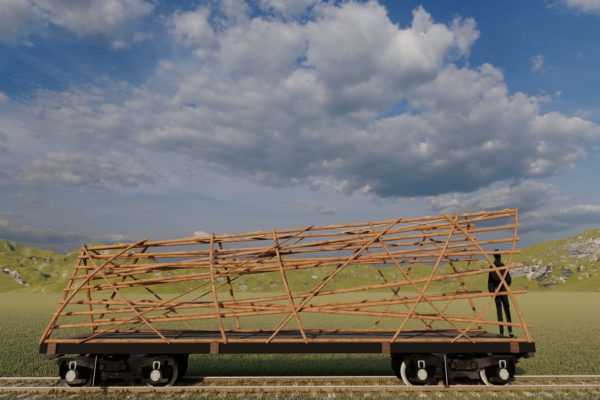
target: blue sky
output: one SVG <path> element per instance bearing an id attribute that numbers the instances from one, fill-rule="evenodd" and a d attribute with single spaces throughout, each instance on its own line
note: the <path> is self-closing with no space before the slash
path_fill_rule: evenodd
<path id="1" fill-rule="evenodd" d="M 524 244 L 565 236 L 600 225 L 600 96 L 600 0 L 320 2 L 316 0 L 218 0 L 191 2 L 165 2 L 145 0 L 68 1 L 64 0 L 0 0 L 0 237 L 59 250 L 71 250 L 81 243 L 186 236 L 198 231 L 228 232 L 513 207 L 521 210 L 521 236 Z"/>

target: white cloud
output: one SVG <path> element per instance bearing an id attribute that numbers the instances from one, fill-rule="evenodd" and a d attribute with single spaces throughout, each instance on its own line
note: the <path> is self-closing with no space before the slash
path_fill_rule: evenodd
<path id="1" fill-rule="evenodd" d="M 302 14 L 319 2 L 319 0 L 259 0 L 259 7 L 265 11 L 272 12 L 287 18 L 291 17 L 295 17 Z"/>
<path id="2" fill-rule="evenodd" d="M 26 183 L 51 186 L 58 185 L 84 187 L 100 189 L 129 188 L 155 184 L 158 178 L 155 172 L 148 168 L 133 165 L 126 160 L 115 161 L 107 157 L 101 158 L 88 155 L 66 152 L 59 152 L 46 155 L 46 157 L 35 160 L 24 169 L 23 178 Z"/>
<path id="3" fill-rule="evenodd" d="M 8 148 L 3 145 L 2 143 L 7 141 L 7 135 L 1 131 L 0 132 L 0 155 L 6 154 L 10 153 L 9 152 Z M 1 170 L 0 171 L 0 186 L 2 183 L 2 179 L 5 174 L 6 173 Z"/>
<path id="4" fill-rule="evenodd" d="M 153 4 L 144 0 L 105 0 L 101 1 L 89 0 L 79 0 L 74 2 L 69 0 L 34 0 L 36 5 L 47 13 L 48 17 L 52 23 L 66 29 L 80 37 L 99 35 L 110 37 L 121 35 L 130 29 L 130 25 L 134 24 L 153 10 Z"/>
<path id="5" fill-rule="evenodd" d="M 56 229 L 33 227 L 29 225 L 14 225 L 6 220 L 0 219 L 0 237 L 7 240 L 29 243 L 40 244 L 63 244 L 72 245 L 84 242 L 90 242 L 113 243 L 118 242 L 131 241 L 131 238 L 121 234 L 84 234 L 62 229 L 58 230 Z"/>
<path id="6" fill-rule="evenodd" d="M 64 0 L 0 0 L 0 41 L 12 43 L 24 40 L 31 34 L 41 30 L 51 25 L 62 28 L 81 38 L 98 36 L 112 39 L 113 48 L 120 48 L 125 47 L 125 37 L 135 31 L 144 17 L 152 12 L 154 6 L 151 2 L 144 0 L 80 0 L 76 1 Z"/>
<path id="7" fill-rule="evenodd" d="M 589 205 L 578 205 L 540 211 L 533 211 L 525 214 L 520 218 L 521 224 L 521 230 L 525 232 L 530 231 L 536 231 L 548 233 L 562 231 L 577 227 L 584 225 L 595 225 L 600 223 L 600 205 Z"/>
<path id="8" fill-rule="evenodd" d="M 372 2 L 316 5 L 306 22 L 270 16 L 242 20 L 245 14 L 232 19 L 239 22 L 212 30 L 213 45 L 203 50 L 203 58 L 194 54 L 204 33 L 182 29 L 179 33 L 189 57 L 179 61 L 160 60 L 156 76 L 139 86 L 104 80 L 93 86 L 59 92 L 42 92 L 21 110 L 35 120 L 29 128 L 39 140 L 84 145 L 90 152 L 111 150 L 123 153 L 138 148 L 171 161 L 152 165 L 165 176 L 181 157 L 213 171 L 249 178 L 270 185 L 311 185 L 373 194 L 382 197 L 435 195 L 451 192 L 469 192 L 505 180 L 546 177 L 571 169 L 586 153 L 586 146 L 600 140 L 600 127 L 590 121 L 556 112 L 543 112 L 542 105 L 550 99 L 509 92 L 501 71 L 491 65 L 457 67 L 452 61 L 467 54 L 478 35 L 474 20 L 457 18 L 448 24 L 436 23 L 422 7 L 414 10 L 411 26 L 402 27 L 391 23 L 383 6 Z M 75 177 L 64 175 L 58 167 L 52 167 L 52 178 L 65 184 L 78 179 L 78 169 L 68 169 Z M 397 115 L 381 116 L 400 104 L 406 109 Z M 190 15 L 205 21 L 209 11 L 195 11 Z M 89 174 L 95 187 L 108 187 Z M 44 174 L 44 162 L 32 172 Z M 178 11 L 172 21 L 185 15 Z M 39 184 L 44 179 L 28 179 Z M 225 11 L 211 10 L 218 16 Z"/>
<path id="9" fill-rule="evenodd" d="M 204 7 L 200 7 L 194 11 L 184 12 L 175 12 L 170 19 L 172 34 L 179 40 L 189 44 L 193 43 L 203 45 L 210 45 L 214 38 L 214 33 L 212 28 L 208 21 L 210 11 Z"/>
<path id="10" fill-rule="evenodd" d="M 0 42 L 13 43 L 19 43 L 25 40 L 33 32 L 44 27 L 46 23 L 44 16 L 40 9 L 36 7 L 28 1 L 20 0 L 0 0 Z"/>
<path id="11" fill-rule="evenodd" d="M 375 113 L 383 111 L 413 88 L 432 79 L 443 64 L 445 57 L 454 49 L 464 52 L 467 48 L 469 39 L 477 36 L 468 32 L 475 29 L 474 25 L 455 23 L 451 27 L 433 22 L 430 15 L 422 8 L 414 9 L 412 25 L 405 29 L 400 29 L 389 20 L 384 8 L 375 3 L 360 4 L 350 3 L 342 7 L 326 7 L 321 9 L 315 21 L 307 23 L 307 41 L 306 64 L 311 68 L 317 84 L 324 88 L 325 105 L 336 113 L 350 113 L 355 111 Z M 350 29 L 340 29 L 341 25 Z"/>
<path id="12" fill-rule="evenodd" d="M 259 19 L 253 19 L 248 25 L 233 27 L 221 36 L 219 43 L 221 48 L 216 56 L 222 70 L 228 73 L 227 78 L 231 78 L 236 76 L 260 79 L 260 83 L 274 82 L 278 83 L 297 68 L 297 58 L 303 56 L 306 46 L 301 27 L 295 23 L 285 23 L 278 21 L 270 21 Z"/>
<path id="13" fill-rule="evenodd" d="M 566 118 L 564 114 L 557 112 L 549 112 L 537 116 L 532 127 L 534 134 L 543 135 L 552 141 L 570 141 L 576 138 L 580 138 L 590 142 L 600 140 L 600 127 L 592 122 L 579 116 Z M 549 146 L 550 143 L 540 142 L 538 146 Z"/>
<path id="14" fill-rule="evenodd" d="M 298 210 L 307 211 L 311 213 L 315 213 L 325 215 L 333 215 L 337 213 L 337 210 L 325 204 L 321 204 L 305 201 L 286 201 L 285 203 L 287 207 Z"/>
<path id="15" fill-rule="evenodd" d="M 96 242 L 108 244 L 122 242 L 132 242 L 135 240 L 131 237 L 123 234 L 93 234 L 91 235 L 85 235 L 85 238 L 94 242 Z"/>
<path id="16" fill-rule="evenodd" d="M 50 229 L 36 228 L 26 225 L 13 226 L 9 221 L 0 219 L 0 237 L 8 240 L 28 242 L 30 243 L 49 242 L 73 242 L 82 239 L 82 235 L 67 231 L 59 231 Z"/>
<path id="17" fill-rule="evenodd" d="M 534 72 L 544 72 L 546 68 L 545 59 L 544 55 L 538 54 L 531 58 L 531 71 Z"/>
<path id="18" fill-rule="evenodd" d="M 111 44 L 111 47 L 116 50 L 120 50 L 125 49 L 128 47 L 128 43 L 125 40 L 121 39 L 116 39 L 118 40 L 114 40 Z"/>
<path id="19" fill-rule="evenodd" d="M 9 97 L 0 91 L 0 103 L 1 103 L 5 102 L 9 100 Z"/>
<path id="20" fill-rule="evenodd" d="M 219 7 L 218 11 L 221 15 L 216 18 L 218 24 L 221 28 L 225 28 L 237 25 L 244 25 L 248 22 L 250 15 L 250 8 L 246 0 L 219 0 Z"/>
<path id="21" fill-rule="evenodd" d="M 511 208 L 518 208 L 522 212 L 535 210 L 548 204 L 551 199 L 557 196 L 558 192 L 556 188 L 549 184 L 531 180 L 527 180 L 508 187 L 492 190 L 482 190 L 477 193 L 451 193 L 429 198 L 428 203 L 431 209 L 436 212 L 447 213 L 452 213 L 479 210 L 493 210 Z"/>
<path id="22" fill-rule="evenodd" d="M 472 45 L 479 37 L 479 32 L 476 28 L 476 23 L 474 19 L 470 18 L 464 19 L 456 16 L 452 23 L 452 30 L 455 34 L 456 45 L 460 54 L 464 56 L 468 56 Z"/>
<path id="23" fill-rule="evenodd" d="M 144 92 L 124 83 L 102 80 L 93 85 L 60 92 L 40 91 L 35 99 L 21 111 L 35 117 L 31 121 L 42 123 L 35 127 L 35 134 L 45 138 L 49 133 L 63 140 L 76 138 L 84 143 L 92 139 L 98 143 L 103 141 L 106 146 L 117 137 L 124 141 L 131 134 L 132 130 L 143 126 L 140 113 L 147 113 L 151 114 L 155 111 L 148 108 L 150 102 L 143 99 Z M 135 92 L 136 99 L 126 99 Z M 52 127 L 52 132 L 47 131 L 47 127 Z M 125 104 L 120 104 L 127 100 L 131 100 Z"/>
<path id="24" fill-rule="evenodd" d="M 587 13 L 600 14 L 600 0 L 561 0 L 563 4 L 579 12 Z"/>

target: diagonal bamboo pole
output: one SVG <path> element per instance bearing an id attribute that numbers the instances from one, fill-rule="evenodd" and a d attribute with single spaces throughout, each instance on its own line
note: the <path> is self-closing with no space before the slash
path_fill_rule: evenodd
<path id="1" fill-rule="evenodd" d="M 145 246 L 138 254 L 142 254 L 147 251 L 149 247 Z M 116 292 L 114 290 L 110 296 L 111 300 L 116 296 Z M 121 281 L 121 283 L 125 281 L 129 275 L 124 275 Z M 134 265 L 138 263 L 140 259 L 141 258 L 136 258 L 133 264 L 135 264 Z M 110 306 L 110 305 L 107 304 L 104 309 L 108 310 Z M 89 257 L 90 253 L 90 252 L 89 248 L 85 247 L 88 249 L 87 254 Z M 102 319 L 104 315 L 105 314 L 101 314 L 99 318 Z M 98 254 L 96 251 L 92 251 L 93 253 Z M 131 275 L 131 276 L 134 280 L 136 278 Z M 148 292 L 149 291 L 151 289 L 147 288 Z M 115 265 L 114 262 L 113 265 Z"/>
<path id="2" fill-rule="evenodd" d="M 350 308 L 339 308 L 335 309 L 325 308 L 307 308 L 303 311 L 307 313 L 324 314 L 341 314 L 371 316 L 384 315 L 396 318 L 405 318 L 409 313 L 397 312 L 388 312 L 373 310 L 357 310 Z M 154 318 L 151 322 L 169 322 L 180 321 L 184 319 L 195 320 L 209 320 L 214 319 L 213 313 L 191 313 L 184 316 L 182 315 L 171 317 L 166 317 Z M 251 311 L 239 311 L 225 312 L 224 315 L 228 318 L 237 316 L 244 317 L 246 316 L 271 315 L 281 314 L 282 310 L 278 309 L 267 309 L 269 310 Z M 444 317 L 434 314 L 427 314 L 415 313 L 410 317 L 414 319 L 443 320 Z M 517 327 L 522 325 L 518 323 L 503 323 L 493 320 L 481 320 L 482 325 L 492 325 L 497 326 L 501 325 Z M 454 316 L 450 315 L 445 317 L 453 321 L 460 322 L 474 322 L 475 318 L 463 316 Z M 62 328 L 74 328 L 89 327 L 90 323 L 81 323 L 79 324 L 67 324 L 59 326 Z M 96 320 L 94 325 L 98 326 L 111 324 L 115 321 L 100 321 Z M 73 340 L 78 343 L 89 341 L 91 337 L 83 339 L 74 338 Z M 455 332 L 457 331 L 445 329 L 434 332 Z M 448 341 L 454 341 L 458 338 L 454 336 L 448 337 Z M 141 341 L 154 339 L 134 339 Z M 414 330 L 406 330 L 405 332 L 414 332 Z M 179 341 L 182 342 L 186 341 L 186 338 Z M 124 323 L 124 320 L 120 320 L 119 323 Z M 234 343 L 234 338 L 229 340 Z M 258 332 L 266 332 L 259 329 Z M 101 338 L 100 340 L 111 340 Z M 300 341 L 305 341 L 301 337 Z M 265 339 L 260 339 L 263 343 Z M 362 330 L 366 332 L 370 330 Z M 390 330 L 386 332 L 392 333 Z"/>
<path id="3" fill-rule="evenodd" d="M 146 237 L 145 239 L 141 240 L 126 247 L 121 251 L 114 254 L 113 257 L 94 269 L 77 287 L 76 289 L 72 291 L 70 295 L 64 300 L 59 308 L 51 320 L 43 334 L 40 340 L 41 345 L 48 337 L 60 315 L 61 315 L 67 305 L 74 297 L 81 288 L 95 276 L 98 272 L 112 261 L 128 251 L 133 248 L 138 247 L 148 240 Z"/>
<path id="4" fill-rule="evenodd" d="M 406 281 L 410 282 L 413 287 L 418 293 L 418 288 L 412 281 L 409 277 L 410 272 L 412 268 L 412 264 L 408 269 L 408 271 L 404 271 L 404 270 L 400 264 L 404 261 L 399 261 L 394 257 L 392 255 L 385 243 L 385 241 L 380 238 L 379 242 L 381 243 L 382 247 L 391 259 L 403 277 L 405 282 Z M 426 325 L 428 329 L 432 329 L 433 322 L 423 320 L 419 320 Z M 375 323 L 372 327 L 376 327 L 385 317 L 381 316 Z M 414 243 L 414 245 L 422 246 L 425 241 L 425 235 L 420 242 Z M 401 287 L 397 287 L 395 293 L 399 293 Z M 389 311 L 392 305 L 386 306 L 386 311 Z M 403 306 L 408 310 L 410 309 L 407 303 Z"/>
<path id="5" fill-rule="evenodd" d="M 97 332 L 92 335 L 81 340 L 79 343 L 85 342 L 90 340 L 102 334 L 109 332 L 113 332 L 118 327 L 130 322 L 138 319 L 138 316 L 133 316 L 125 320 L 119 321 L 108 328 Z M 170 299 L 166 300 L 159 304 L 147 310 L 140 313 L 142 315 L 155 311 L 159 309 L 166 304 L 184 296 L 197 289 L 204 284 L 200 284 L 191 288 L 176 296 Z"/>
<path id="6" fill-rule="evenodd" d="M 487 311 L 494 301 L 495 297 L 499 295 L 501 287 L 502 287 L 502 283 L 496 288 L 495 292 L 488 294 L 488 301 L 484 307 L 471 326 L 475 323 L 479 322 L 483 316 Z M 487 260 L 491 267 L 491 272 L 497 272 L 498 276 L 502 275 L 501 279 L 508 270 L 507 268 L 502 268 L 503 272 L 501 274 L 500 268 L 495 266 L 495 264 L 491 263 L 491 259 L 487 256 Z M 524 326 L 520 325 L 515 325 L 502 322 L 497 324 L 505 326 L 511 325 L 514 326 Z M 453 342 L 459 339 L 462 335 L 459 334 L 456 338 L 454 338 Z M 525 325 L 521 318 L 521 324 Z M 475 240 L 473 237 L 472 239 L 474 242 Z M 513 297 L 513 304 L 515 301 Z M 507 292 L 505 295 L 509 294 Z"/>
<path id="7" fill-rule="evenodd" d="M 426 290 L 428 283 L 426 283 L 425 288 L 421 292 L 419 297 L 414 304 L 417 305 L 421 299 L 425 299 L 425 300 L 438 314 L 442 316 L 442 318 L 456 329 L 460 331 L 461 330 L 454 322 L 449 320 L 445 318 L 444 313 L 440 312 L 437 306 L 430 300 L 429 296 L 425 295 L 424 292 Z M 385 250 L 393 261 L 398 265 L 396 260 L 390 253 L 388 248 L 383 244 Z M 405 279 L 409 281 L 417 291 L 419 290 L 416 284 L 414 284 L 408 275 L 405 275 Z M 472 342 L 474 341 L 470 337 L 466 336 L 465 337 Z M 409 311 L 409 315 L 415 310 L 413 309 Z M 435 270 L 431 273 L 434 274 Z"/>
<path id="8" fill-rule="evenodd" d="M 92 296 L 92 292 L 90 288 L 86 288 L 86 296 L 87 300 L 91 303 L 88 306 L 89 311 L 92 312 L 93 310 L 93 305 L 91 304 Z M 86 265 L 85 274 L 87 275 L 91 269 L 88 265 L 88 260 L 86 259 L 82 259 L 84 260 L 79 260 L 80 266 L 82 262 L 85 267 Z M 92 313 L 89 318 L 91 323 L 94 323 L 94 316 Z M 94 328 L 92 327 L 91 326 L 91 330 L 92 334 L 94 332 Z"/>
<path id="9" fill-rule="evenodd" d="M 230 297 L 231 297 L 234 302 L 235 300 L 235 295 L 231 278 L 229 275 L 226 275 L 226 280 L 229 291 Z M 241 327 L 239 316 L 235 318 L 236 324 L 236 329 L 240 329 Z M 224 250 L 222 242 L 218 242 L 219 253 L 220 252 Z M 226 266 L 225 269 L 223 270 L 226 270 Z"/>
<path id="10" fill-rule="evenodd" d="M 468 291 L 464 278 L 459 275 L 457 279 L 461 288 L 466 292 Z M 453 272 L 457 273 L 459 272 L 455 266 L 453 261 L 449 257 L 445 257 L 449 266 L 450 266 Z M 476 307 L 474 302 L 472 299 L 468 299 L 474 317 L 476 314 Z M 442 314 L 447 310 L 452 302 L 450 300 L 446 305 L 441 311 Z M 437 248 L 441 250 L 441 248 L 432 238 L 428 238 Z M 477 327 L 480 329 L 482 327 Z"/>
<path id="11" fill-rule="evenodd" d="M 459 327 L 452 321 L 446 318 L 444 313 L 439 310 L 439 309 L 430 298 L 429 296 L 425 295 L 425 291 L 427 288 L 428 282 L 422 292 L 421 290 L 420 296 L 414 304 L 418 304 L 422 298 L 434 309 L 437 314 L 441 316 L 444 320 L 454 327 L 456 330 L 461 331 L 460 327 Z M 398 262 L 391 253 L 385 244 L 382 244 L 385 250 L 397 266 Z M 419 289 L 418 287 L 407 274 L 404 274 L 404 278 L 409 281 L 419 293 Z M 473 342 L 473 340 L 467 335 L 464 336 L 470 341 Z M 399 270 L 404 273 L 402 269 Z M 429 327 L 431 328 L 431 324 Z"/>
<path id="12" fill-rule="evenodd" d="M 276 253 L 276 255 L 280 268 L 280 272 L 282 281 L 287 294 L 291 309 L 294 314 L 298 327 L 302 336 L 306 344 L 308 342 L 302 322 L 298 314 L 298 311 L 290 290 L 284 269 L 283 261 L 279 251 L 279 245 L 277 236 L 275 228 L 273 230 L 273 242 Z"/>
<path id="13" fill-rule="evenodd" d="M 220 332 L 224 343 L 227 343 L 227 336 L 226 336 L 222 320 L 222 316 L 219 304 L 218 295 L 216 285 L 215 273 L 214 258 L 214 242 L 215 236 L 213 232 L 210 239 L 210 278 L 211 286 L 213 294 L 215 313 Z"/>
<path id="14" fill-rule="evenodd" d="M 379 298 L 346 302 L 347 301 L 326 303 L 312 304 L 306 306 L 304 310 L 313 309 L 324 309 L 349 308 L 358 309 L 400 304 L 410 304 L 417 301 L 417 296 L 404 296 L 406 297 L 383 298 Z M 272 309 L 278 309 L 283 312 L 288 312 L 286 304 L 267 303 L 263 304 L 249 300 L 250 301 L 228 301 L 222 302 L 224 308 L 238 308 L 267 310 Z M 488 298 L 490 294 L 479 291 L 472 291 L 470 292 L 464 292 L 446 293 L 428 296 L 429 300 L 436 302 L 444 302 L 450 299 L 457 300 L 463 299 Z M 200 308 L 209 309 L 214 309 L 212 302 L 192 303 L 183 302 L 176 304 L 179 310 Z M 93 311 L 73 311 L 68 313 L 69 316 L 89 315 L 90 313 L 99 314 L 105 312 L 102 310 L 95 310 Z M 136 305 L 138 309 L 144 309 L 157 307 L 157 304 L 148 304 L 144 302 L 139 302 L 132 301 L 132 304 Z M 132 312 L 127 308 L 114 308 L 110 310 L 112 314 L 128 313 Z M 172 308 L 174 304 L 164 304 L 164 305 L 154 309 L 154 311 Z M 526 290 L 514 290 L 513 294 L 521 294 L 526 293 Z M 111 304 L 126 305 L 122 300 Z M 500 292 L 499 295 L 503 295 L 507 292 Z M 103 304 L 98 301 L 93 304 Z M 79 304 L 88 304 L 84 302 Z M 207 314 L 213 315 L 212 312 Z"/>
<path id="15" fill-rule="evenodd" d="M 415 302 L 412 307 L 410 311 L 399 327 L 390 342 L 394 342 L 400 334 L 402 330 L 416 309 L 417 306 L 422 298 L 430 283 L 445 253 L 456 226 L 456 222 L 458 219 L 458 213 L 454 220 L 454 222 L 443 248 L 440 252 L 440 254 L 432 271 L 428 279 L 420 292 L 419 301 Z"/>
<path id="16" fill-rule="evenodd" d="M 497 294 L 502 286 L 506 287 L 506 290 L 516 310 L 523 329 L 525 333 L 528 342 L 531 342 L 531 338 L 529 332 L 525 323 L 524 322 L 523 316 L 521 311 L 509 285 L 507 285 L 504 276 L 507 273 L 500 273 L 499 269 L 495 266 L 493 262 L 489 256 L 470 234 L 459 227 L 458 229 L 462 231 L 480 250 L 489 264 L 494 270 L 497 274 L 501 281 L 493 295 L 487 305 L 491 305 L 492 299 L 497 296 Z M 516 217 L 516 210 L 513 210 L 515 214 Z"/>
<path id="17" fill-rule="evenodd" d="M 263 250 L 251 258 L 246 260 L 242 264 L 237 264 L 231 267 L 223 272 L 219 273 L 219 277 L 224 276 L 226 277 L 238 272 L 238 276 L 234 276 L 231 282 L 235 280 L 240 277 L 243 272 L 248 272 L 253 266 L 246 267 L 239 271 L 238 270 L 251 261 L 255 260 L 261 256 L 263 256 L 268 253 L 275 250 L 271 247 L 270 247 Z M 283 241 L 284 243 L 295 238 L 299 235 L 312 229 L 314 225 L 311 225 L 306 228 L 298 233 L 287 238 Z M 194 298 L 193 302 L 211 293 L 211 291 L 207 291 Z M 199 285 L 198 289 L 204 287 L 207 283 Z M 226 284 L 224 283 L 216 287 L 218 289 L 222 287 Z M 258 261 L 260 264 L 261 260 Z"/>
<path id="18" fill-rule="evenodd" d="M 378 274 L 378 276 L 382 279 L 384 283 L 389 283 L 389 282 L 379 268 L 375 265 L 376 266 L 373 266 Z M 392 292 L 393 297 L 401 298 L 400 293 L 399 295 L 400 289 L 400 287 L 395 288 L 393 287 L 389 287 Z M 379 317 L 373 324 L 371 329 L 375 329 L 384 319 L 384 317 Z M 431 325 L 426 322 L 427 321 L 422 321 L 425 325 L 427 328 L 431 329 Z M 405 303 L 400 303 L 407 309 L 409 309 L 409 306 Z M 386 311 L 390 310 L 392 305 L 391 304 L 386 307 Z"/>
<path id="19" fill-rule="evenodd" d="M 298 308 L 299 311 L 315 296 L 319 293 L 319 291 L 337 275 L 342 269 L 344 267 L 353 261 L 366 249 L 374 242 L 402 220 L 402 218 L 395 220 L 383 230 L 378 233 L 358 250 L 346 261 L 338 266 L 316 287 L 312 291 L 300 304 Z M 268 344 L 277 334 L 288 321 L 292 318 L 292 314 L 290 314 L 280 322 L 271 336 L 267 341 Z"/>
<path id="20" fill-rule="evenodd" d="M 372 265 L 378 276 L 382 279 L 383 283 L 388 283 L 388 281 L 383 274 L 380 269 L 378 265 Z M 400 287 L 395 288 L 390 286 L 390 291 L 392 292 L 392 296 L 400 298 L 399 291 L 400 291 Z M 371 329 L 375 329 L 384 319 L 386 317 L 379 317 L 372 325 Z M 372 224 L 370 225 L 371 231 L 374 231 L 375 229 Z M 386 311 L 390 309 L 391 305 L 386 306 Z M 387 264 L 385 260 L 382 260 L 383 264 Z M 406 308 L 409 307 L 405 304 L 402 305 Z M 369 253 L 368 249 L 364 252 Z"/>
<path id="21" fill-rule="evenodd" d="M 402 280 L 404 281 L 396 281 L 385 284 L 375 284 L 358 286 L 342 289 L 335 289 L 327 291 L 322 291 L 318 294 L 321 296 L 326 296 L 347 293 L 371 291 L 375 290 L 384 289 L 391 287 L 404 286 L 410 284 L 409 282 Z M 489 272 L 481 269 L 476 270 L 470 270 L 462 272 L 438 275 L 432 278 L 432 281 L 439 281 L 443 280 L 454 279 L 460 276 L 472 276 L 486 274 Z M 251 301 L 258 301 L 285 300 L 287 295 L 280 295 L 278 296 L 274 296 L 258 298 L 251 300 L 237 300 L 241 303 Z M 521 263 L 498 268 L 499 271 L 520 267 L 523 265 Z M 292 294 L 294 298 L 303 298 L 307 297 L 311 294 L 309 293 Z M 418 278 L 413 279 L 413 283 L 425 283 L 429 278 Z M 208 292 L 208 294 L 212 294 L 212 292 Z M 285 268 L 288 269 L 287 265 Z"/>
<path id="22" fill-rule="evenodd" d="M 117 293 L 117 294 L 122 300 L 126 302 L 129 307 L 147 326 L 167 343 L 170 343 L 170 341 L 152 325 L 150 321 L 141 314 L 139 310 L 137 310 L 125 296 L 121 294 L 119 290 L 115 287 L 111 281 L 105 277 L 102 270 L 98 270 L 98 274 L 110 285 L 113 287 L 113 291 Z M 92 258 L 88 258 L 93 267 L 97 267 Z M 88 249 L 84 246 L 85 253 L 89 256 Z"/>

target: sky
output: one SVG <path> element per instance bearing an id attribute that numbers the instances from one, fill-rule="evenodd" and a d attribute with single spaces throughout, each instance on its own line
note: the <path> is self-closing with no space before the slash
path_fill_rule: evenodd
<path id="1" fill-rule="evenodd" d="M 88 242 L 108 242 L 182 237 L 204 232 L 225 233 L 519 207 L 521 245 L 568 236 L 600 224 L 600 0 L 414 1 L 222 0 L 192 1 L 123 0 L 0 0 L 0 238 L 66 252 Z"/>

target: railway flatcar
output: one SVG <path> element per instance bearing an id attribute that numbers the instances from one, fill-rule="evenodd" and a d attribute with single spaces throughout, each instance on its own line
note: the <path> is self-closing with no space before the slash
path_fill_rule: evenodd
<path id="1" fill-rule="evenodd" d="M 189 354 L 389 353 L 392 370 L 408 386 L 470 380 L 492 385 L 512 382 L 518 360 L 534 355 L 535 345 L 517 299 L 525 291 L 512 289 L 508 270 L 522 266 L 513 260 L 516 253 L 518 216 L 517 209 L 499 210 L 322 226 L 310 225 L 302 228 L 230 234 L 208 234 L 172 240 L 148 240 L 110 245 L 82 246 L 57 309 L 40 339 L 40 353 L 58 360 L 58 373 L 68 386 L 111 384 L 114 380 L 141 381 L 154 386 L 174 385 L 186 374 Z M 508 299 L 514 316 L 509 322 L 496 317 L 496 299 Z M 488 278 L 499 283 L 488 290 Z"/>

